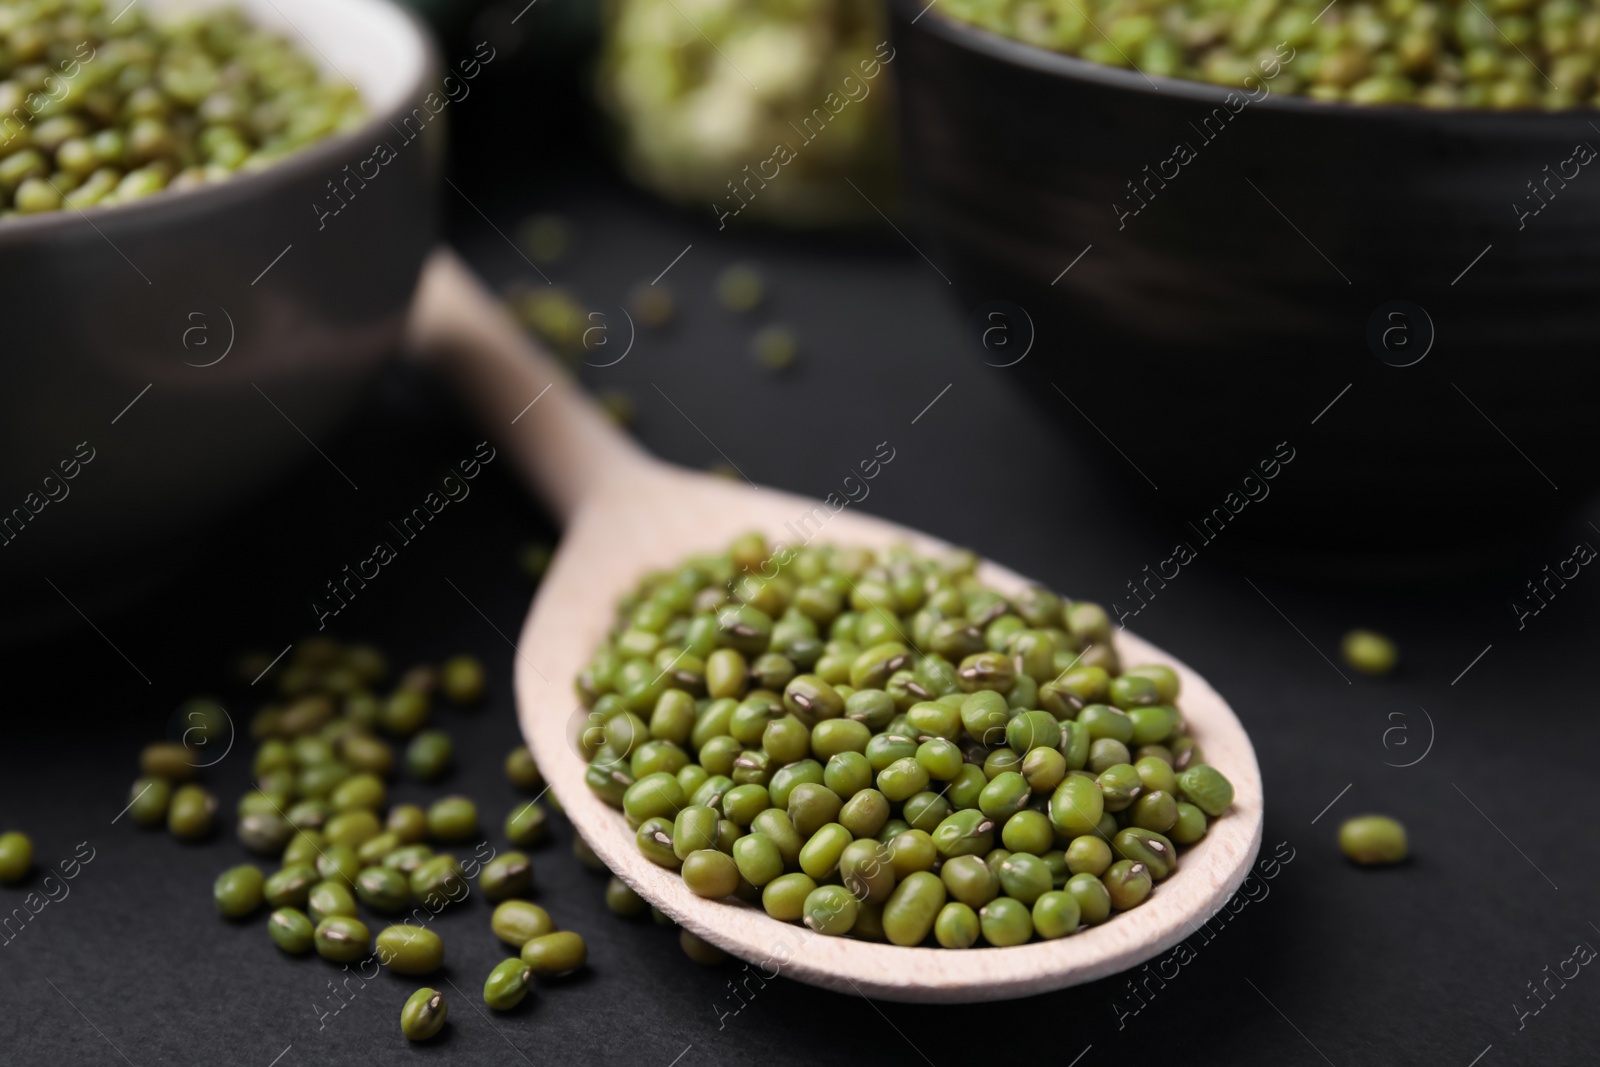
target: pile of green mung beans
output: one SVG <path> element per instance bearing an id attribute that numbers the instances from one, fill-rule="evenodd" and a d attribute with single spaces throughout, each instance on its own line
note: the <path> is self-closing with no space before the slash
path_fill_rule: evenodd
<path id="1" fill-rule="evenodd" d="M 439 970 L 444 960 L 444 940 L 426 924 L 431 915 L 468 895 L 470 880 L 496 908 L 490 925 L 496 937 L 521 951 L 496 967 L 485 982 L 485 1003 L 502 1010 L 524 999 L 535 976 L 564 974 L 585 965 L 588 950 L 580 934 L 558 929 L 544 908 L 522 899 L 533 889 L 533 867 L 525 849 L 546 839 L 548 815 L 537 799 L 546 792 L 542 776 L 525 746 L 511 750 L 503 764 L 508 781 L 534 798 L 511 809 L 502 831 L 514 847 L 482 862 L 449 851 L 481 836 L 478 806 L 466 796 L 444 794 L 427 805 L 388 803 L 389 783 L 399 771 L 422 783 L 434 783 L 452 767 L 453 744 L 447 731 L 428 727 L 437 694 L 460 706 L 482 701 L 486 681 L 482 664 L 468 655 L 409 669 L 386 688 L 387 658 L 376 648 L 314 637 L 301 641 L 275 678 L 280 699 L 261 709 L 252 720 L 254 788 L 238 800 L 237 838 L 250 851 L 279 862 L 270 875 L 253 863 L 223 870 L 212 887 L 215 906 L 224 919 L 246 920 L 268 907 L 267 934 L 281 950 L 350 964 L 370 958 L 396 974 L 423 976 Z M 217 799 L 194 779 L 228 738 L 231 720 L 216 702 L 196 699 L 180 709 L 184 741 L 151 743 L 142 753 L 129 811 L 141 826 L 167 825 L 181 839 L 200 840 L 214 831 Z M 415 1041 L 438 1034 L 449 1011 L 441 993 L 424 987 L 411 996 L 401 1012 L 402 1033 Z M 240 665 L 247 679 L 267 672 L 265 657 Z M 22 851 L 0 838 L 0 860 Z M 368 926 L 362 914 L 391 924 Z"/>
<path id="2" fill-rule="evenodd" d="M 266 166 L 313 142 L 359 124 L 366 115 L 355 87 L 323 78 L 314 61 L 282 37 L 255 27 L 236 8 L 203 8 L 171 20 L 150 20 L 139 7 L 99 0 L 0 0 L 0 217 L 131 202 L 167 189 L 193 188 Z"/>
<path id="3" fill-rule="evenodd" d="M 1600 9 L 1583 0 L 1386 0 L 1377 3 L 1319 0 L 946 0 L 937 11 L 1005 36 L 1101 64 L 1235 88 L 1260 86 L 1260 62 L 1280 72 L 1272 90 L 1355 104 L 1405 104 L 1448 109 L 1562 109 L 1600 105 Z M 1276 51 L 1285 43 L 1293 52 Z"/>
<path id="4" fill-rule="evenodd" d="M 611 633 L 575 684 L 590 713 L 580 735 L 591 790 L 624 813 L 642 855 L 680 875 L 699 896 L 759 902 L 769 915 L 828 934 L 955 948 L 1060 937 L 1141 904 L 1178 866 L 1178 846 L 1196 843 L 1234 800 L 1231 783 L 1205 760 L 1177 710 L 1179 676 L 1163 664 L 1121 668 L 1104 609 L 1033 587 L 1010 598 L 981 584 L 971 552 L 933 561 L 901 546 L 882 552 L 826 545 L 774 551 L 754 532 L 738 538 L 727 551 L 646 576 L 620 603 Z M 622 914 L 642 908 L 614 883 L 607 900 Z"/>

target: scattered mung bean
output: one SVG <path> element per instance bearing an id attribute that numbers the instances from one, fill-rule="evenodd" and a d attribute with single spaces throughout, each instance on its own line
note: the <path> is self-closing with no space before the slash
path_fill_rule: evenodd
<path id="1" fill-rule="evenodd" d="M 448 1017 L 448 1006 L 440 992 L 431 988 L 424 987 L 415 991 L 407 1000 L 401 1011 L 401 1029 L 404 1036 L 413 1041 L 425 1041 L 435 1036 L 443 1027 Z"/>
<path id="2" fill-rule="evenodd" d="M 271 915 L 268 922 L 269 934 L 276 945 L 285 952 L 300 955 L 310 952 L 314 946 L 314 925 L 305 913 L 293 907 L 279 907 Z"/>
<path id="3" fill-rule="evenodd" d="M 0 883 L 16 883 L 26 877 L 33 864 L 34 847 L 30 837 L 19 831 L 8 831 L 0 835 Z"/>
<path id="4" fill-rule="evenodd" d="M 1383 635 L 1370 630 L 1354 629 L 1345 634 L 1341 642 L 1341 654 L 1347 664 L 1360 672 L 1371 675 L 1385 675 L 1392 672 L 1398 661 L 1398 650 L 1392 641 Z"/>
<path id="5" fill-rule="evenodd" d="M 532 968 L 520 958 L 509 958 L 496 965 L 485 982 L 483 994 L 485 1003 L 492 1009 L 505 1012 L 515 1007 L 526 997 L 533 974 Z"/>
<path id="6" fill-rule="evenodd" d="M 438 934 L 426 928 L 408 924 L 388 926 L 376 936 L 376 949 L 378 962 L 397 974 L 420 975 L 432 973 L 442 965 L 444 952 L 443 942 Z"/>
<path id="7" fill-rule="evenodd" d="M 534 975 L 548 976 L 566 974 L 583 966 L 587 958 L 587 948 L 582 936 L 570 931 L 555 931 L 531 939 L 524 944 L 521 951 L 521 958 Z"/>
<path id="8" fill-rule="evenodd" d="M 518 851 L 508 851 L 498 855 L 484 866 L 479 876 L 479 887 L 488 900 L 499 901 L 525 894 L 532 888 L 533 876 L 531 861 L 527 855 Z"/>
<path id="9" fill-rule="evenodd" d="M 211 832 L 217 807 L 216 797 L 198 784 L 190 783 L 179 787 L 173 794 L 167 816 L 167 824 L 170 832 L 183 840 L 197 840 L 206 836 Z"/>
<path id="10" fill-rule="evenodd" d="M 263 903 L 265 879 L 260 869 L 252 865 L 241 865 L 225 871 L 216 879 L 213 889 L 214 901 L 219 913 L 228 918 L 242 918 L 257 909 Z"/>
<path id="11" fill-rule="evenodd" d="M 315 946 L 319 955 L 334 962 L 352 963 L 362 959 L 368 952 L 370 936 L 367 926 L 358 919 L 348 916 L 331 916 L 318 923 L 314 933 Z"/>
<path id="12" fill-rule="evenodd" d="M 554 923 L 546 910 L 538 905 L 522 900 L 507 900 L 497 905 L 491 917 L 491 926 L 496 936 L 506 943 L 518 948 L 535 938 L 551 932 L 555 929 Z"/>
<path id="13" fill-rule="evenodd" d="M 1391 865 L 1402 861 L 1408 856 L 1408 836 L 1402 824 L 1390 817 L 1379 815 L 1366 815 L 1348 819 L 1341 825 L 1338 836 L 1341 850 L 1351 861 L 1364 866 Z"/>

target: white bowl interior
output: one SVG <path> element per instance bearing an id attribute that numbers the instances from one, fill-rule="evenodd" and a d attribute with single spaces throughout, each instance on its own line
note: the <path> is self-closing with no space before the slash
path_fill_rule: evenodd
<path id="1" fill-rule="evenodd" d="M 417 27 L 392 0 L 145 0 L 154 20 L 206 7 L 237 6 L 256 24 L 279 33 L 311 56 L 330 77 L 350 80 L 361 93 L 370 113 L 386 112 L 399 104 L 425 63 L 425 42 Z"/>

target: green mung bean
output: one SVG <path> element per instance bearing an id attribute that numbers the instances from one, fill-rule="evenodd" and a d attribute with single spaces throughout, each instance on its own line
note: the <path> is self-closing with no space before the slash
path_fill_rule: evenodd
<path id="1" fill-rule="evenodd" d="M 440 992 L 431 988 L 424 987 L 415 991 L 407 1000 L 401 1011 L 401 1029 L 404 1036 L 412 1041 L 425 1041 L 438 1034 L 447 1020 L 448 1006 Z"/>
<path id="2" fill-rule="evenodd" d="M 540 792 L 544 787 L 544 779 L 526 746 L 520 746 L 508 753 L 504 763 L 504 769 L 508 780 L 519 789 L 526 792 Z"/>
<path id="3" fill-rule="evenodd" d="M 331 916 L 318 923 L 314 933 L 314 942 L 318 954 L 334 962 L 352 963 L 362 959 L 368 954 L 370 935 L 367 926 L 359 920 L 349 916 Z"/>
<path id="4" fill-rule="evenodd" d="M 1025 943 L 1033 935 L 1033 925 L 1029 904 L 1009 896 L 1001 896 L 989 902 L 978 912 L 983 938 L 992 945 L 1001 947 Z"/>
<path id="5" fill-rule="evenodd" d="M 362 808 L 334 815 L 323 826 L 323 841 L 328 845 L 357 849 L 380 834 L 382 825 L 373 811 Z"/>
<path id="6" fill-rule="evenodd" d="M 1392 672 L 1398 661 L 1398 651 L 1393 642 L 1381 634 L 1369 630 L 1355 629 L 1345 634 L 1341 642 L 1342 657 L 1349 666 L 1363 673 L 1374 675 L 1384 675 Z"/>
<path id="7" fill-rule="evenodd" d="M 1077 930 L 1080 920 L 1080 909 L 1077 899 L 1070 893 L 1058 890 L 1043 893 L 1035 902 L 1032 911 L 1033 930 L 1043 938 L 1052 939 L 1064 936 Z"/>
<path id="8" fill-rule="evenodd" d="M 265 878 L 259 868 L 252 865 L 243 865 L 228 869 L 217 877 L 213 888 L 214 902 L 220 914 L 228 918 L 241 918 L 252 912 L 263 903 Z"/>
<path id="9" fill-rule="evenodd" d="M 1408 853 L 1408 838 L 1405 829 L 1398 821 L 1386 816 L 1367 815 L 1348 819 L 1341 825 L 1338 836 L 1341 851 L 1353 862 L 1366 866 L 1395 864 L 1404 860 Z"/>
<path id="10" fill-rule="evenodd" d="M 768 915 L 783 921 L 801 921 L 804 917 L 804 906 L 812 891 L 817 888 L 816 882 L 803 872 L 794 872 L 782 875 L 766 883 L 762 891 L 762 904 Z"/>
<path id="11" fill-rule="evenodd" d="M 954 949 L 968 948 L 977 942 L 981 934 L 981 927 L 978 915 L 969 905 L 956 901 L 949 901 L 941 909 L 935 922 L 934 931 L 936 939 L 942 947 Z"/>
<path id="12" fill-rule="evenodd" d="M 379 932 L 376 939 L 376 951 L 378 962 L 396 974 L 423 975 L 437 970 L 443 964 L 444 948 L 440 935 L 426 928 L 406 924 L 390 926 Z"/>
<path id="13" fill-rule="evenodd" d="M 307 909 L 312 920 L 318 922 L 325 918 L 336 916 L 355 917 L 358 913 L 355 897 L 347 885 L 336 881 L 321 881 L 310 887 L 307 898 Z"/>
<path id="14" fill-rule="evenodd" d="M 509 958 L 496 965 L 485 981 L 483 995 L 485 1003 L 492 1009 L 499 1011 L 507 1011 L 517 1006 L 526 996 L 533 977 L 533 969 L 520 958 Z"/>
<path id="15" fill-rule="evenodd" d="M 762 301 L 764 284 L 761 276 L 753 265 L 745 263 L 737 263 L 724 269 L 717 278 L 716 289 L 719 300 L 725 307 L 738 312 L 749 311 Z"/>
<path id="16" fill-rule="evenodd" d="M 528 847 L 544 840 L 548 832 L 548 817 L 544 808 L 537 803 L 531 801 L 513 808 L 505 820 L 504 831 L 507 838 L 511 843 L 520 847 Z"/>
<path id="17" fill-rule="evenodd" d="M 19 831 L 8 831 L 0 834 L 0 883 L 16 883 L 24 879 L 32 868 L 34 852 L 33 843 L 27 835 Z"/>
<path id="18" fill-rule="evenodd" d="M 432 857 L 424 861 L 412 871 L 409 880 L 413 895 L 425 904 L 446 900 L 459 900 L 468 890 L 464 873 L 459 860 L 451 854 L 443 853 Z"/>
<path id="19" fill-rule="evenodd" d="M 293 907 L 279 907 L 270 915 L 268 923 L 269 935 L 279 948 L 292 954 L 302 955 L 311 951 L 314 946 L 314 925 L 305 913 Z"/>
<path id="20" fill-rule="evenodd" d="M 355 892 L 360 901 L 372 910 L 382 913 L 391 913 L 403 910 L 412 903 L 412 894 L 407 876 L 393 869 L 381 866 L 372 866 L 361 870 L 355 880 Z"/>
<path id="21" fill-rule="evenodd" d="M 361 843 L 356 849 L 358 858 L 364 866 L 380 865 L 385 858 L 402 847 L 398 835 L 390 831 L 385 831 Z"/>
<path id="22" fill-rule="evenodd" d="M 555 930 L 555 926 L 547 911 L 538 905 L 522 900 L 507 900 L 497 905 L 491 917 L 491 927 L 496 936 L 506 943 L 519 948 L 528 941 Z"/>
<path id="23" fill-rule="evenodd" d="M 255 813 L 244 816 L 239 822 L 237 832 L 240 842 L 251 851 L 266 856 L 279 856 L 296 830 L 285 817 L 275 812 Z"/>
<path id="24" fill-rule="evenodd" d="M 1112 901 L 1104 881 L 1092 873 L 1085 872 L 1076 874 L 1067 880 L 1064 890 L 1072 896 L 1079 906 L 1081 922 L 1092 925 L 1105 921 L 1111 913 Z"/>
<path id="25" fill-rule="evenodd" d="M 518 851 L 508 851 L 498 855 L 484 866 L 479 876 L 479 888 L 490 901 L 500 901 L 527 893 L 533 886 L 533 872 L 531 862 L 527 855 Z"/>
<path id="26" fill-rule="evenodd" d="M 315 865 L 321 877 L 327 880 L 341 882 L 353 888 L 357 876 L 363 867 L 353 849 L 346 845 L 328 844 L 319 852 Z"/>
<path id="27" fill-rule="evenodd" d="M 570 931 L 556 931 L 530 939 L 524 944 L 521 951 L 521 959 L 535 975 L 546 976 L 567 974 L 583 966 L 587 958 L 587 948 L 582 936 Z"/>
<path id="28" fill-rule="evenodd" d="M 165 822 L 172 793 L 171 785 L 166 779 L 158 777 L 141 777 L 134 782 L 130 790 L 130 802 L 129 813 L 135 822 L 144 827 L 159 826 Z"/>
<path id="29" fill-rule="evenodd" d="M 268 905 L 275 908 L 288 907 L 304 908 L 308 901 L 311 888 L 318 883 L 320 877 L 312 866 L 305 864 L 296 864 L 285 866 L 266 879 L 263 889 L 263 896 Z"/>
<path id="30" fill-rule="evenodd" d="M 440 688 L 453 703 L 465 705 L 476 702 L 482 698 L 485 688 L 485 672 L 480 662 L 470 655 L 458 655 L 447 660 L 441 667 L 439 677 Z"/>
<path id="31" fill-rule="evenodd" d="M 683 857 L 683 885 L 690 887 L 690 893 L 714 899 L 731 895 L 739 886 L 739 867 L 734 863 L 733 858 L 712 848 L 702 848 Z M 752 878 L 749 885 L 761 885 Z M 745 840 L 758 840 L 753 834 Z"/>
<path id="32" fill-rule="evenodd" d="M 1143 902 L 1151 891 L 1153 882 L 1149 869 L 1142 863 L 1132 860 L 1124 859 L 1113 863 L 1101 879 L 1109 896 L 1112 906 L 1117 910 L 1128 910 Z"/>
<path id="33" fill-rule="evenodd" d="M 837 936 L 848 933 L 854 925 L 859 909 L 859 901 L 847 888 L 836 885 L 821 885 L 808 894 L 802 908 L 803 920 L 806 926 L 818 933 Z"/>
<path id="34" fill-rule="evenodd" d="M 425 840 L 428 833 L 427 815 L 420 806 L 412 804 L 400 804 L 392 807 L 385 820 L 386 829 L 396 834 L 402 844 L 416 844 Z"/>
<path id="35" fill-rule="evenodd" d="M 429 834 L 434 840 L 444 842 L 458 842 L 469 838 L 477 832 L 478 824 L 476 804 L 467 797 L 457 795 L 443 798 L 435 802 L 427 811 L 427 821 Z"/>
<path id="36" fill-rule="evenodd" d="M 195 776 L 196 767 L 189 749 L 183 744 L 176 742 L 157 742 L 146 746 L 140 754 L 140 766 L 142 774 L 148 777 L 157 777 L 172 781 L 185 781 Z"/>
<path id="37" fill-rule="evenodd" d="M 347 812 L 361 810 L 376 811 L 382 808 L 386 798 L 386 786 L 380 777 L 369 772 L 361 772 L 343 778 L 333 787 L 329 796 L 329 803 L 335 812 Z"/>
<path id="38" fill-rule="evenodd" d="M 1213 818 L 1221 815 L 1231 806 L 1235 793 L 1230 782 L 1214 768 L 1206 764 L 1196 764 L 1183 771 L 1178 777 L 1179 790 L 1182 796 Z"/>
<path id="39" fill-rule="evenodd" d="M 400 872 L 409 878 L 417 869 L 434 856 L 434 852 L 431 847 L 424 844 L 412 844 L 398 847 L 382 858 L 381 865 Z"/>
<path id="40" fill-rule="evenodd" d="M 605 895 L 605 900 L 608 910 L 621 917 L 632 918 L 645 914 L 649 908 L 648 903 L 619 878 L 612 876 L 608 883 Z"/>
<path id="41" fill-rule="evenodd" d="M 208 835 L 213 827 L 217 804 L 215 796 L 198 784 L 190 783 L 179 787 L 173 794 L 167 815 L 167 826 L 173 835 L 186 840 L 197 840 Z"/>
<path id="42" fill-rule="evenodd" d="M 719 964 L 727 958 L 725 952 L 713 944 L 697 936 L 687 929 L 680 929 L 679 941 L 682 951 L 693 961 L 708 966 Z"/>
<path id="43" fill-rule="evenodd" d="M 448 734 L 437 730 L 424 730 L 413 736 L 406 749 L 406 767 L 409 775 L 422 781 L 431 781 L 440 777 L 448 770 L 453 758 L 453 744 Z"/>

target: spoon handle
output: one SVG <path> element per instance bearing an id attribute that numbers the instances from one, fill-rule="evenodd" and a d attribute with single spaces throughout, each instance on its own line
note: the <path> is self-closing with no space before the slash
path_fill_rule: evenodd
<path id="1" fill-rule="evenodd" d="M 424 267 L 408 325 L 408 343 L 422 358 L 444 372 L 479 415 L 481 421 L 563 523 L 598 482 L 651 460 L 617 428 L 548 352 L 530 338 L 452 250 L 442 246 L 432 252 Z"/>

